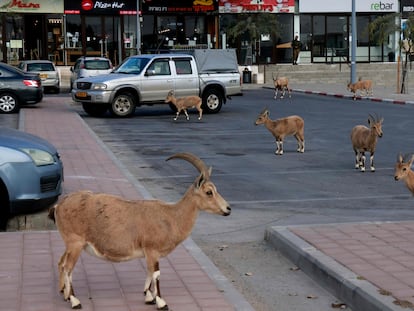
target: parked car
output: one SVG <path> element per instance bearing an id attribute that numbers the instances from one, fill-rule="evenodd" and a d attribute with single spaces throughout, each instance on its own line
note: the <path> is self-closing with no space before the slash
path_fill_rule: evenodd
<path id="1" fill-rule="evenodd" d="M 24 213 L 31 213 L 47 207 L 56 201 L 61 193 L 62 189 L 63 173 L 63 166 L 59 154 L 54 146 L 47 141 L 37 136 L 7 127 L 0 127 L 0 230 L 5 230 L 9 216 Z"/>
<path id="2" fill-rule="evenodd" d="M 0 62 L 0 113 L 14 113 L 18 112 L 22 105 L 35 104 L 41 101 L 43 97 L 43 90 L 39 74 L 33 73 L 25 72 L 13 66 Z"/>
<path id="3" fill-rule="evenodd" d="M 48 60 L 24 60 L 19 63 L 18 68 L 24 71 L 29 72 L 38 73 L 42 81 L 42 85 L 45 91 L 52 91 L 56 93 L 60 93 L 60 74 L 54 63 Z"/>
<path id="4" fill-rule="evenodd" d="M 110 73 L 113 69 L 113 65 L 109 59 L 102 57 L 92 57 L 82 56 L 75 62 L 74 66 L 70 68 L 71 73 L 70 82 L 70 86 L 72 90 L 72 85 L 75 80 L 80 78 L 89 77 Z"/>

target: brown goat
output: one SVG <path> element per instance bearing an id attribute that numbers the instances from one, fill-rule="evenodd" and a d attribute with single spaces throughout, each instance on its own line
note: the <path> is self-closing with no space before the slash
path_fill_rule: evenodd
<path id="1" fill-rule="evenodd" d="M 356 100 L 356 98 L 358 90 L 360 91 L 360 95 L 361 95 L 363 90 L 365 92 L 365 96 L 372 96 L 373 94 L 372 80 L 361 80 L 361 79 L 355 83 L 348 83 L 347 88 L 350 91 L 354 94 L 353 99 Z"/>
<path id="2" fill-rule="evenodd" d="M 65 251 L 60 259 L 58 264 L 59 278 L 59 289 L 63 294 L 65 300 L 70 300 L 72 308 L 81 308 L 80 302 L 75 296 L 72 284 L 72 271 L 82 251 L 85 250 L 90 254 L 99 258 L 117 262 L 145 257 L 147 266 L 147 275 L 144 288 L 145 304 L 155 304 L 159 310 L 168 310 L 168 305 L 161 297 L 159 282 L 160 276 L 159 259 L 166 256 L 190 235 L 200 210 L 224 216 L 230 215 L 231 209 L 228 204 L 218 192 L 214 184 L 210 181 L 211 169 L 206 166 L 202 160 L 190 153 L 178 153 L 166 159 L 180 158 L 189 162 L 200 171 L 200 175 L 177 203 L 172 204 L 157 200 L 126 200 L 120 197 L 107 194 L 96 194 L 86 191 L 80 191 L 68 195 L 49 212 L 49 217 L 55 220 L 58 229 L 66 247 Z"/>
<path id="3" fill-rule="evenodd" d="M 377 138 L 383 136 L 382 128 L 383 118 L 375 118 L 371 115 L 369 115 L 368 122 L 369 128 L 363 125 L 358 125 L 353 128 L 351 132 L 351 140 L 354 152 L 355 152 L 355 168 L 358 169 L 359 168 L 361 172 L 365 172 L 365 152 L 370 152 L 370 168 L 373 173 L 375 171 L 374 162 L 374 155 L 376 147 L 377 142 Z"/>
<path id="4" fill-rule="evenodd" d="M 174 96 L 174 92 L 172 89 L 167 95 L 167 96 L 165 100 L 166 103 L 171 103 L 175 106 L 177 111 L 174 120 L 178 120 L 177 119 L 181 111 L 184 111 L 187 120 L 189 120 L 189 116 L 187 112 L 188 107 L 189 108 L 195 108 L 198 110 L 199 114 L 198 120 L 201 120 L 203 111 L 201 107 L 202 105 L 202 99 L 198 96 L 189 96 L 177 98 Z"/>
<path id="5" fill-rule="evenodd" d="M 284 151 L 283 150 L 283 143 L 285 136 L 293 135 L 296 139 L 298 143 L 297 152 L 303 153 L 305 149 L 304 132 L 304 120 L 300 116 L 294 115 L 279 119 L 275 120 L 271 120 L 269 116 L 270 115 L 269 111 L 266 109 L 260 113 L 255 122 L 255 126 L 256 125 L 264 124 L 267 129 L 272 133 L 276 140 L 276 144 L 277 148 L 275 152 L 276 155 L 282 155 Z"/>
<path id="6" fill-rule="evenodd" d="M 404 180 L 405 183 L 407 187 L 411 192 L 414 196 L 414 172 L 411 168 L 412 164 L 414 160 L 414 155 L 409 156 L 405 154 L 404 158 L 400 153 L 397 158 L 397 162 L 395 166 L 395 172 L 394 177 L 395 181 Z"/>
<path id="7" fill-rule="evenodd" d="M 280 99 L 284 98 L 286 90 L 288 91 L 289 97 L 290 99 L 291 97 L 291 91 L 288 84 L 289 84 L 289 79 L 286 77 L 276 77 L 272 76 L 274 84 L 275 91 L 274 95 L 274 99 L 277 99 L 277 97 L 280 90 L 281 94 Z"/>

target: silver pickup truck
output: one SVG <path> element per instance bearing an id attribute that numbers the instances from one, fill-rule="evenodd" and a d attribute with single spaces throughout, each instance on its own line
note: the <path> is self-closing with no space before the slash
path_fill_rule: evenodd
<path id="1" fill-rule="evenodd" d="M 127 117 L 133 114 L 137 106 L 165 103 L 168 92 L 173 90 L 176 97 L 192 95 L 201 96 L 203 103 L 202 107 L 205 113 L 215 113 L 219 112 L 226 99 L 233 95 L 241 95 L 241 81 L 234 50 L 194 50 L 192 54 L 177 53 L 152 55 L 148 54 L 132 56 L 123 61 L 112 73 L 103 75 L 75 80 L 71 93 L 73 101 L 81 103 L 85 112 L 92 116 L 103 116 L 108 110 L 117 117 Z"/>

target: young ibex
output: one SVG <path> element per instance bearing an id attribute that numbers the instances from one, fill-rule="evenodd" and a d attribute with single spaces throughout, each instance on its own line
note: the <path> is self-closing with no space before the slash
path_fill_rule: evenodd
<path id="1" fill-rule="evenodd" d="M 356 98 L 358 90 L 360 91 L 360 95 L 362 95 L 362 91 L 366 92 L 365 93 L 365 96 L 373 96 L 373 93 L 372 80 L 361 80 L 361 78 L 355 83 L 348 83 L 347 88 L 350 91 L 354 94 L 353 99 L 356 100 Z"/>
<path id="2" fill-rule="evenodd" d="M 177 99 L 174 95 L 174 91 L 172 89 L 167 95 L 166 99 L 165 100 L 166 103 L 171 103 L 175 106 L 177 111 L 174 120 L 178 120 L 177 119 L 181 111 L 184 111 L 187 120 L 189 120 L 189 116 L 187 112 L 188 107 L 189 108 L 195 108 L 198 110 L 199 114 L 198 120 L 201 120 L 203 111 L 201 107 L 202 105 L 202 99 L 198 96 L 189 96 L 178 98 Z"/>
<path id="3" fill-rule="evenodd" d="M 277 97 L 280 90 L 281 94 L 280 99 L 284 98 L 286 90 L 288 91 L 289 97 L 290 99 L 291 97 L 291 91 L 288 84 L 289 83 L 289 79 L 286 77 L 276 77 L 276 79 L 272 73 L 272 76 L 274 84 L 275 91 L 274 95 L 274 99 L 277 99 Z"/>
<path id="4" fill-rule="evenodd" d="M 230 215 L 231 209 L 226 201 L 218 192 L 214 184 L 210 181 L 211 169 L 206 166 L 202 160 L 190 153 L 177 153 L 166 160 L 180 158 L 189 162 L 200 171 L 200 175 L 177 203 L 171 204 L 158 200 L 139 200 L 133 201 L 107 194 L 96 194 L 86 191 L 80 191 L 68 195 L 49 212 L 49 217 L 55 220 L 58 229 L 65 244 L 66 249 L 58 263 L 59 278 L 59 288 L 63 295 L 65 300 L 70 300 L 72 308 L 81 308 L 80 302 L 75 296 L 72 284 L 72 271 L 83 249 L 99 258 L 117 262 L 145 257 L 147 266 L 147 275 L 144 288 L 145 304 L 156 304 L 157 308 L 163 310 L 169 310 L 166 301 L 161 298 L 159 283 L 160 276 L 159 259 L 168 255 L 179 244 L 189 236 L 200 210 L 225 216 Z"/>
<path id="5" fill-rule="evenodd" d="M 394 178 L 396 181 L 400 180 L 404 180 L 405 183 L 407 187 L 411 192 L 414 196 L 414 172 L 411 168 L 412 164 L 414 160 L 414 155 L 406 155 L 403 157 L 400 153 L 397 158 L 397 162 L 395 166 L 395 171 Z"/>
<path id="6" fill-rule="evenodd" d="M 275 120 L 271 120 L 269 116 L 270 115 L 269 111 L 266 109 L 260 113 L 255 122 L 255 126 L 256 125 L 264 124 L 267 129 L 272 133 L 276 140 L 276 144 L 277 148 L 275 152 L 276 155 L 283 155 L 283 143 L 285 136 L 293 135 L 296 139 L 298 143 L 297 152 L 303 153 L 305 149 L 304 132 L 304 120 L 300 116 L 294 115 L 279 119 Z"/>
<path id="7" fill-rule="evenodd" d="M 358 125 L 353 128 L 351 132 L 351 138 L 353 149 L 355 153 L 355 168 L 360 169 L 361 173 L 365 171 L 365 152 L 370 152 L 370 168 L 373 173 L 375 171 L 374 162 L 374 155 L 376 147 L 378 137 L 382 137 L 383 134 L 382 129 L 383 118 L 375 118 L 371 115 L 369 115 L 368 120 L 369 128 L 363 125 Z"/>

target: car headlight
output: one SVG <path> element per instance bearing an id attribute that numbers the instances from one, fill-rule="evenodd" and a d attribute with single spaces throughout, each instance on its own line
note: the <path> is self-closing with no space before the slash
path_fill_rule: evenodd
<path id="1" fill-rule="evenodd" d="M 37 149 L 29 148 L 22 148 L 21 150 L 25 152 L 26 154 L 30 156 L 37 166 L 50 165 L 54 163 L 54 160 L 53 156 L 49 153 L 45 151 Z"/>
<path id="2" fill-rule="evenodd" d="M 107 85 L 103 83 L 94 83 L 91 88 L 91 89 L 96 90 L 105 90 L 107 87 Z"/>

